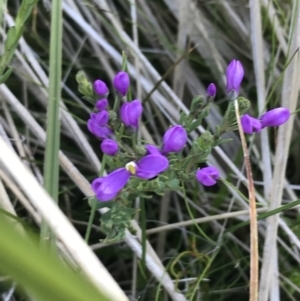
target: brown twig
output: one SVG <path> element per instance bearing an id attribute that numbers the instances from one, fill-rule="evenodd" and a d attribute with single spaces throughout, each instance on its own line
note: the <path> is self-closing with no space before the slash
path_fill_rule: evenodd
<path id="1" fill-rule="evenodd" d="M 258 301 L 258 289 L 259 267 L 258 244 L 257 218 L 256 206 L 255 193 L 252 172 L 251 167 L 248 150 L 244 133 L 241 124 L 239 110 L 238 100 L 235 98 L 235 109 L 237 122 L 243 150 L 246 169 L 247 176 L 248 180 L 249 208 L 250 226 L 250 297 L 250 301 Z"/>

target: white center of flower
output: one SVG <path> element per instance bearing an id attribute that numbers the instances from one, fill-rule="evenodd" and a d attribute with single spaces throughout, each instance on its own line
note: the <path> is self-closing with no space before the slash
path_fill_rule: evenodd
<path id="1" fill-rule="evenodd" d="M 135 175 L 136 173 L 137 166 L 135 162 L 132 161 L 128 163 L 125 165 L 126 170 L 130 172 L 131 174 Z"/>

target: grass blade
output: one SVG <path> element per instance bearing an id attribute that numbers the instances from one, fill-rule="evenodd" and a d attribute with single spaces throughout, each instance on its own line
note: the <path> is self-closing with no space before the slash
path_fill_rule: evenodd
<path id="1" fill-rule="evenodd" d="M 44 178 L 44 184 L 45 188 L 55 201 L 58 202 L 59 164 L 59 160 L 58 155 L 60 143 L 60 127 L 59 106 L 61 95 L 61 73 L 62 51 L 62 0 L 55 0 L 52 2 L 51 17 L 51 27 L 50 50 L 49 93 L 49 101 L 47 113 L 47 131 L 45 157 Z M 41 237 L 42 241 L 47 237 L 48 231 L 47 227 L 44 224 L 41 231 Z"/>
<path id="2" fill-rule="evenodd" d="M 79 301 L 88 300 L 98 300 L 106 301 L 113 300 L 104 296 L 94 287 L 89 283 L 78 273 L 77 274 L 60 261 L 58 258 L 39 248 L 36 240 L 28 239 L 28 237 L 33 238 L 27 233 L 25 237 L 1 216 L 0 221 L 0 230 L 2 234 L 0 242 L 0 261 L 1 271 L 11 275 L 13 279 L 17 281 L 21 286 L 35 295 L 40 301 L 67 300 Z"/>

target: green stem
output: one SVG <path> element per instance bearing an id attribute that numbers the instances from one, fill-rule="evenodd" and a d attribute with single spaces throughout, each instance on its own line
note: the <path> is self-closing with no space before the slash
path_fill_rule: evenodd
<path id="1" fill-rule="evenodd" d="M 49 82 L 49 100 L 47 112 L 47 130 L 45 156 L 44 179 L 44 187 L 56 203 L 58 203 L 59 179 L 59 159 L 60 137 L 60 121 L 59 112 L 61 96 L 61 78 L 62 56 L 62 0 L 52 1 L 51 16 L 51 26 L 50 49 L 50 59 Z M 56 243 L 54 235 L 49 230 L 47 225 L 43 220 L 41 227 L 41 241 L 44 245 L 49 234 L 50 236 L 51 249 L 55 248 Z"/>
<path id="2" fill-rule="evenodd" d="M 113 109 L 114 112 L 117 112 L 118 109 L 120 104 L 121 98 L 117 95 L 115 98 Z"/>
<path id="3" fill-rule="evenodd" d="M 97 203 L 95 199 L 94 200 L 92 203 L 91 211 L 90 214 L 87 228 L 85 236 L 85 240 L 88 244 L 88 242 L 90 236 L 92 225 L 95 215 L 97 207 Z M 103 176 L 104 171 L 106 162 L 106 156 L 104 153 L 102 161 L 101 169 L 99 173 L 100 178 L 102 176 Z"/>
<path id="4" fill-rule="evenodd" d="M 131 135 L 132 141 L 132 145 L 134 152 L 136 150 L 137 142 L 137 132 L 135 129 L 134 133 L 133 131 Z"/>
<path id="5" fill-rule="evenodd" d="M 183 181 L 182 184 L 183 194 L 186 206 L 189 214 L 192 220 L 194 221 L 195 219 L 192 212 L 191 211 L 190 207 L 187 200 L 185 188 L 184 183 Z M 217 245 L 215 241 L 211 240 L 202 230 L 199 225 L 195 222 L 194 224 L 197 229 L 198 229 L 199 233 L 211 243 L 214 245 Z"/>
<path id="6" fill-rule="evenodd" d="M 212 258 L 210 258 L 203 271 L 197 280 L 197 282 L 190 298 L 188 299 L 192 301 L 194 298 L 197 292 L 198 290 L 199 292 L 199 287 L 201 282 L 211 266 L 212 263 L 214 259 L 215 259 L 221 248 L 218 248 L 213 255 Z"/>
<path id="7" fill-rule="evenodd" d="M 140 212 L 141 221 L 140 219 L 141 225 L 141 234 L 142 254 L 141 262 L 142 268 L 145 272 L 146 268 L 146 218 L 145 203 L 143 198 L 140 198 L 140 204 L 141 214 Z"/>
<path id="8" fill-rule="evenodd" d="M 105 154 L 103 154 L 102 162 L 101 167 L 99 174 L 99 177 L 102 177 L 104 173 L 106 163 L 106 159 L 107 155 Z"/>

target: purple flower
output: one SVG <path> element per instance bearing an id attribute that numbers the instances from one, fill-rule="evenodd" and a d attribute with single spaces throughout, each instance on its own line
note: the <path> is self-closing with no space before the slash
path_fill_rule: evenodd
<path id="1" fill-rule="evenodd" d="M 101 99 L 97 101 L 95 105 L 96 108 L 100 111 L 102 111 L 106 109 L 108 105 L 108 100 L 106 99 Z"/>
<path id="2" fill-rule="evenodd" d="M 215 97 L 217 89 L 216 90 L 216 85 L 213 83 L 211 83 L 207 88 L 206 94 L 211 97 Z"/>
<path id="3" fill-rule="evenodd" d="M 175 125 L 166 131 L 163 138 L 163 145 L 162 152 L 163 154 L 167 154 L 170 152 L 178 152 L 182 150 L 185 145 L 187 141 L 187 134 L 185 129 L 180 125 Z"/>
<path id="4" fill-rule="evenodd" d="M 109 92 L 107 85 L 101 80 L 96 80 L 94 83 L 94 89 L 95 93 L 101 96 L 108 94 Z"/>
<path id="5" fill-rule="evenodd" d="M 201 169 L 199 169 L 196 173 L 196 177 L 197 179 L 202 185 L 207 186 L 212 186 L 216 184 L 216 181 L 219 177 L 219 172 L 217 168 L 212 166 L 208 167 L 205 167 Z"/>
<path id="6" fill-rule="evenodd" d="M 137 162 L 136 176 L 137 176 L 142 179 L 150 179 L 155 177 L 160 173 L 167 169 L 169 165 L 169 162 L 167 158 L 159 154 L 154 154 L 150 155 L 147 155 Z"/>
<path id="7" fill-rule="evenodd" d="M 97 199 L 101 201 L 109 201 L 113 199 L 124 186 L 125 186 L 129 179 L 131 174 L 126 168 L 119 168 L 111 173 L 105 177 L 97 178 L 92 182 L 91 187 L 95 194 Z"/>
<path id="8" fill-rule="evenodd" d="M 226 76 L 227 82 L 226 91 L 230 96 L 230 98 L 234 99 L 238 96 L 240 88 L 240 85 L 244 76 L 244 70 L 242 64 L 237 60 L 232 60 L 228 66 L 226 70 Z"/>
<path id="9" fill-rule="evenodd" d="M 107 124 L 109 120 L 109 114 L 106 110 L 96 113 L 91 113 L 90 115 L 90 119 L 97 123 L 98 125 L 103 126 Z"/>
<path id="10" fill-rule="evenodd" d="M 283 124 L 288 120 L 290 116 L 290 112 L 287 108 L 281 107 L 268 111 L 262 115 L 259 119 L 261 123 L 261 127 L 263 128 L 268 127 L 274 127 L 279 126 Z"/>
<path id="11" fill-rule="evenodd" d="M 109 113 L 106 111 L 102 111 L 98 113 L 92 113 L 90 114 L 90 118 L 87 123 L 87 126 L 90 132 L 94 135 L 101 139 L 104 139 L 109 137 L 112 133 L 111 129 L 107 126 L 107 125 L 109 118 Z"/>
<path id="12" fill-rule="evenodd" d="M 141 116 L 143 109 L 141 102 L 138 100 L 134 100 L 131 102 L 127 102 L 123 104 L 120 110 L 120 116 L 122 121 L 126 126 L 131 127 L 136 129 L 138 127 L 138 123 L 139 119 Z"/>
<path id="13" fill-rule="evenodd" d="M 118 73 L 117 73 L 114 78 L 113 83 L 116 90 L 123 96 L 125 96 L 128 90 L 130 83 L 129 75 L 126 72 L 122 71 Z"/>
<path id="14" fill-rule="evenodd" d="M 97 178 L 93 181 L 91 185 L 94 192 L 98 200 L 103 201 L 107 201 L 111 200 L 116 197 L 118 193 L 127 183 L 131 175 L 134 175 L 142 179 L 150 179 L 156 176 L 167 169 L 169 165 L 168 159 L 161 155 L 149 155 L 144 157 L 136 163 L 132 162 L 127 163 L 125 167 L 117 169 L 105 177 Z"/>
<path id="15" fill-rule="evenodd" d="M 103 153 L 111 156 L 115 156 L 118 151 L 118 143 L 115 141 L 111 139 L 104 139 L 100 145 L 100 147 Z"/>
<path id="16" fill-rule="evenodd" d="M 160 155 L 161 153 L 158 147 L 154 145 L 145 145 L 146 153 L 149 154 L 158 154 Z"/>
<path id="17" fill-rule="evenodd" d="M 244 114 L 241 118 L 241 122 L 244 133 L 248 134 L 259 133 L 261 130 L 262 126 L 260 120 L 257 119 L 252 117 L 247 114 Z"/>

